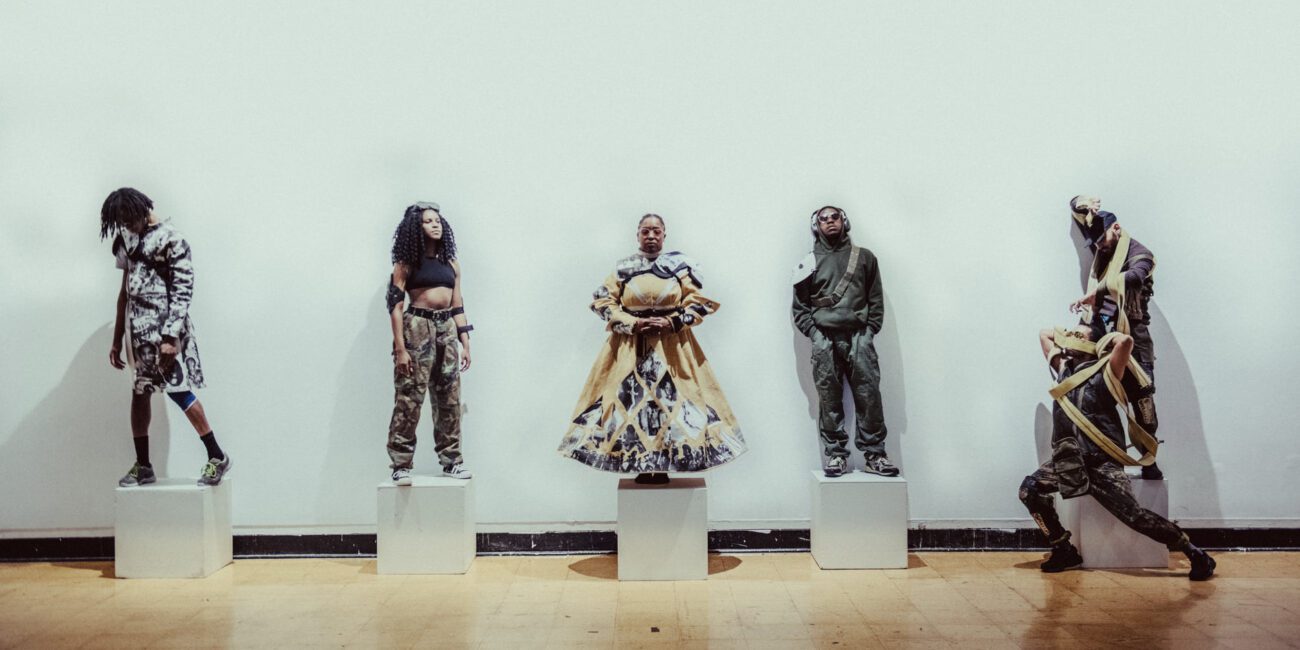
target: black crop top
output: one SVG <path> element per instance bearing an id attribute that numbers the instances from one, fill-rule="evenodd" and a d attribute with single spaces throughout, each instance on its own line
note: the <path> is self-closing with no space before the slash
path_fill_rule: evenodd
<path id="1" fill-rule="evenodd" d="M 435 258 L 427 258 L 422 259 L 422 264 L 408 277 L 406 284 L 407 289 L 438 287 L 454 288 L 455 280 L 455 272 L 449 263 L 445 263 Z"/>

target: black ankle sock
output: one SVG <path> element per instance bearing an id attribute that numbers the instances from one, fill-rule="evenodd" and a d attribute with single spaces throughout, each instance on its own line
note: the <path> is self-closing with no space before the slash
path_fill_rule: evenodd
<path id="1" fill-rule="evenodd" d="M 132 438 L 136 455 L 136 463 L 142 466 L 147 467 L 151 466 L 149 455 L 149 436 L 141 436 Z"/>
<path id="2" fill-rule="evenodd" d="M 224 453 L 218 444 L 215 436 L 215 432 L 210 432 L 199 437 L 205 446 L 209 459 L 215 459 L 220 460 L 225 458 Z"/>

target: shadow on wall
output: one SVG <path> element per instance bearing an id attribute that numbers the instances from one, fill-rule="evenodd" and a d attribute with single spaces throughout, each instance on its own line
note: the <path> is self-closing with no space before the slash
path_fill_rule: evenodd
<path id="1" fill-rule="evenodd" d="M 28 505 L 12 510 L 39 514 L 4 523 L 5 528 L 84 528 L 113 527 L 115 483 L 135 462 L 129 419 L 132 377 L 130 368 L 120 371 L 109 366 L 108 355 L 112 337 L 112 325 L 105 325 L 96 330 L 80 347 L 58 384 L 21 421 L 0 452 L 0 493 L 7 495 L 30 495 Z M 169 400 L 157 393 L 152 397 L 151 460 L 159 477 L 168 476 L 167 461 L 170 443 Z M 194 439 L 195 457 L 191 475 L 196 476 L 203 456 L 201 443 Z M 189 433 L 188 423 L 182 431 Z"/>
<path id="2" fill-rule="evenodd" d="M 1222 515 L 1214 466 L 1208 450 L 1197 388 L 1186 358 L 1163 312 L 1153 303 L 1149 306 L 1151 319 L 1149 327 L 1156 351 L 1155 373 L 1156 400 L 1159 425 L 1157 436 L 1162 442 L 1158 455 L 1161 467 L 1171 485 L 1171 520 L 1195 515 L 1196 519 L 1221 519 Z M 1195 511 L 1188 507 L 1194 503 Z"/>
<path id="3" fill-rule="evenodd" d="M 390 474 L 386 452 L 387 433 L 393 398 L 393 367 L 391 357 L 392 332 L 389 319 L 385 313 L 386 287 L 382 287 L 360 308 L 366 316 L 365 324 L 347 353 L 334 402 L 334 410 L 329 421 L 328 444 L 320 475 L 323 479 L 320 484 L 314 522 L 321 524 L 374 524 L 376 515 L 375 487 Z M 432 455 L 431 433 L 420 433 L 418 450 Z M 430 467 L 436 467 L 436 461 L 427 461 L 421 472 L 420 464 L 426 454 L 417 453 L 416 472 L 427 473 Z M 425 413 L 429 409 L 426 398 Z"/>
<path id="4" fill-rule="evenodd" d="M 1154 369 L 1159 426 L 1156 437 L 1162 441 L 1158 456 L 1160 466 L 1171 485 L 1171 507 L 1170 518 L 1176 520 L 1194 514 L 1197 519 L 1222 519 L 1213 461 L 1209 458 L 1198 394 L 1187 360 L 1167 320 L 1157 305 L 1154 296 L 1148 306 L 1150 318 L 1149 330 L 1154 343 L 1156 360 Z M 1093 257 L 1082 236 L 1071 221 L 1070 235 L 1078 256 L 1081 296 L 1086 289 Z M 1158 279 L 1155 295 L 1159 295 Z M 1154 251 L 1159 265 L 1159 253 Z M 1195 512 L 1188 507 L 1195 504 Z"/>
<path id="5" fill-rule="evenodd" d="M 1051 459 L 1052 451 L 1051 441 L 1053 430 L 1053 420 L 1052 411 L 1049 406 L 1041 403 L 1035 408 L 1034 429 L 1037 457 L 1040 465 Z M 1027 475 L 1034 470 L 1026 471 Z"/>
<path id="6" fill-rule="evenodd" d="M 873 341 L 879 360 L 881 376 L 880 390 L 888 434 L 886 440 L 886 454 L 904 472 L 905 462 L 901 455 L 901 439 L 907 430 L 906 394 L 900 344 L 892 304 L 886 291 L 885 298 L 885 316 L 881 331 Z M 797 330 L 791 323 L 796 371 L 800 385 L 806 397 L 809 422 L 806 428 L 817 449 L 821 447 L 818 424 L 819 402 L 812 376 L 810 340 Z M 850 437 L 850 468 L 862 469 L 861 454 L 853 445 L 856 424 L 855 407 L 846 383 L 843 394 L 845 418 L 844 426 Z"/>

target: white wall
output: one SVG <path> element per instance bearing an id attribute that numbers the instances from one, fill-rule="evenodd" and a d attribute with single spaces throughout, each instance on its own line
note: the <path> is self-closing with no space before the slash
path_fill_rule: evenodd
<path id="1" fill-rule="evenodd" d="M 457 231 L 474 338 L 474 366 L 464 379 L 466 456 L 478 478 L 482 530 L 536 531 L 609 526 L 615 512 L 614 479 L 554 454 L 604 332 L 586 304 L 614 260 L 632 251 L 635 217 L 648 210 L 667 216 L 670 245 L 702 260 L 707 291 L 723 306 L 698 332 L 753 450 L 709 475 L 716 527 L 806 526 L 806 473 L 818 463 L 805 345 L 788 322 L 788 269 L 808 247 L 806 214 L 826 202 L 847 208 L 856 240 L 879 255 L 890 308 L 880 346 L 891 450 L 911 480 L 912 518 L 928 526 L 1028 525 L 1015 491 L 1044 445 L 1048 380 L 1034 340 L 1038 327 L 1069 322 L 1066 305 L 1080 293 L 1080 272 L 1065 201 L 1091 191 L 1159 256 L 1155 306 L 1163 449 L 1176 517 L 1193 525 L 1287 525 L 1300 521 L 1293 478 L 1300 468 L 1295 343 L 1300 144 L 1295 3 L 968 3 L 439 3 L 400 0 L 383 3 L 5 3 L 0 9 L 0 327 L 5 349 L 0 385 L 0 535 L 101 534 L 111 526 L 112 482 L 131 465 L 127 377 L 106 364 L 118 276 L 97 230 L 98 207 L 109 190 L 128 184 L 146 191 L 193 244 L 198 277 L 194 313 L 210 386 L 201 393 L 220 439 L 236 460 L 236 522 L 244 532 L 372 530 L 375 485 L 387 477 L 384 445 L 392 395 L 389 338 L 382 303 L 390 234 L 407 202 L 436 199 Z M 153 456 L 173 475 L 197 472 L 202 449 L 181 415 L 157 398 Z M 435 466 L 425 421 L 417 467 Z"/>

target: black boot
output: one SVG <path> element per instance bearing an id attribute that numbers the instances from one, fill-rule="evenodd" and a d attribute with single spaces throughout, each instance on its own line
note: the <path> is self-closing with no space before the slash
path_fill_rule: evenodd
<path id="1" fill-rule="evenodd" d="M 1040 565 L 1040 570 L 1045 573 L 1057 573 L 1081 567 L 1083 559 L 1074 545 L 1068 542 L 1053 547 L 1050 557 Z"/>
<path id="2" fill-rule="evenodd" d="M 1141 478 L 1145 480 L 1163 480 L 1164 476 L 1162 471 L 1155 462 L 1150 465 L 1141 467 Z"/>
<path id="3" fill-rule="evenodd" d="M 669 483 L 669 477 L 667 473 L 656 472 L 654 473 L 640 473 L 633 481 L 638 484 L 648 484 L 652 485 L 665 484 Z"/>
<path id="4" fill-rule="evenodd" d="M 1209 580 L 1212 576 L 1215 570 L 1217 563 L 1209 554 L 1195 546 L 1191 546 L 1185 552 L 1191 564 L 1191 569 L 1188 576 L 1190 581 L 1202 581 Z"/>

